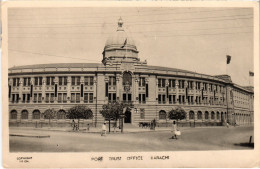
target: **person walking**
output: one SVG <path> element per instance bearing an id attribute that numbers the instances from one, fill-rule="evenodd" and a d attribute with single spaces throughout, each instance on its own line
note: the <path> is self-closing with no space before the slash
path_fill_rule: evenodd
<path id="1" fill-rule="evenodd" d="M 171 129 L 172 135 L 172 139 L 175 139 L 173 138 L 177 139 L 177 135 L 176 134 L 177 130 L 177 126 L 176 121 L 173 121 L 172 130 Z"/>
<path id="2" fill-rule="evenodd" d="M 102 126 L 101 136 L 104 136 L 102 135 L 106 136 L 106 122 L 104 122 L 104 124 Z"/>
<path id="3" fill-rule="evenodd" d="M 227 128 L 229 128 L 229 122 L 226 123 Z"/>
<path id="4" fill-rule="evenodd" d="M 73 132 L 76 128 L 75 120 L 73 118 L 72 122 Z"/>

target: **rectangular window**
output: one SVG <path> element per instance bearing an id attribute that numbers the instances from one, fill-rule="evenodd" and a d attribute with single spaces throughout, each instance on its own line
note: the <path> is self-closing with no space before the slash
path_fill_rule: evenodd
<path id="1" fill-rule="evenodd" d="M 39 86 L 42 86 L 42 79 L 44 78 L 40 77 L 39 78 Z"/>
<path id="2" fill-rule="evenodd" d="M 146 103 L 146 95 L 144 94 L 142 94 L 142 103 Z"/>
<path id="3" fill-rule="evenodd" d="M 16 86 L 17 81 L 16 83 L 16 80 L 18 79 L 14 78 L 13 79 L 13 86 Z"/>
<path id="4" fill-rule="evenodd" d="M 71 93 L 71 102 L 74 103 L 75 103 L 75 93 Z"/>
<path id="5" fill-rule="evenodd" d="M 159 93 L 158 98 L 158 102 L 160 105 L 161 101 L 161 95 Z"/>
<path id="6" fill-rule="evenodd" d="M 114 76 L 110 76 L 109 79 L 109 86 L 116 86 L 116 77 Z"/>
<path id="7" fill-rule="evenodd" d="M 46 80 L 46 85 L 50 85 L 50 77 L 47 77 Z"/>
<path id="8" fill-rule="evenodd" d="M 169 79 L 169 87 L 174 88 L 175 88 L 175 80 L 171 79 Z"/>
<path id="9" fill-rule="evenodd" d="M 176 95 L 173 95 L 173 103 L 175 103 L 176 97 Z"/>
<path id="10" fill-rule="evenodd" d="M 50 100 L 51 103 L 55 102 L 54 101 L 54 93 L 51 93 Z"/>
<path id="11" fill-rule="evenodd" d="M 133 100 L 131 98 L 131 94 L 128 94 L 128 101 L 129 101 Z"/>
<path id="12" fill-rule="evenodd" d="M 88 86 L 91 85 L 89 86 L 93 86 L 94 82 L 94 77 L 92 76 L 85 76 L 84 79 L 84 84 Z"/>
<path id="13" fill-rule="evenodd" d="M 22 102 L 25 103 L 26 98 L 26 94 L 23 94 L 23 98 Z"/>
<path id="14" fill-rule="evenodd" d="M 89 93 L 89 103 L 93 103 L 93 93 Z"/>
<path id="15" fill-rule="evenodd" d="M 108 96 L 108 101 L 112 101 L 112 93 L 109 93 Z"/>
<path id="16" fill-rule="evenodd" d="M 20 99 L 19 96 L 19 94 L 16 94 L 16 103 L 18 103 Z"/>
<path id="17" fill-rule="evenodd" d="M 46 103 L 49 103 L 49 93 L 46 93 Z"/>
<path id="18" fill-rule="evenodd" d="M 80 93 L 76 93 L 76 102 L 79 103 L 80 103 Z"/>
<path id="19" fill-rule="evenodd" d="M 67 93 L 63 93 L 63 103 L 66 103 L 67 101 Z"/>
<path id="20" fill-rule="evenodd" d="M 30 94 L 27 94 L 27 103 L 31 102 L 30 101 Z"/>
<path id="21" fill-rule="evenodd" d="M 62 93 L 58 93 L 58 103 L 61 103 L 62 101 Z"/>
<path id="22" fill-rule="evenodd" d="M 64 77 L 64 85 L 67 85 L 67 77 Z"/>
<path id="23" fill-rule="evenodd" d="M 140 119 L 145 119 L 145 111 L 142 107 L 140 110 Z"/>
<path id="24" fill-rule="evenodd" d="M 71 77 L 71 85 L 75 85 L 75 77 Z"/>
<path id="25" fill-rule="evenodd" d="M 89 77 L 90 79 L 90 86 L 93 86 L 94 82 L 94 77 Z"/>
<path id="26" fill-rule="evenodd" d="M 15 101 L 15 94 L 12 94 L 12 103 L 16 102 Z"/>
<path id="27" fill-rule="evenodd" d="M 34 85 L 38 86 L 39 84 L 39 79 L 40 78 L 36 77 L 34 79 Z"/>
<path id="28" fill-rule="evenodd" d="M 38 103 L 41 103 L 42 101 L 42 93 L 39 93 L 38 96 Z"/>
<path id="29" fill-rule="evenodd" d="M 123 101 L 126 101 L 126 94 L 123 94 Z"/>
<path id="30" fill-rule="evenodd" d="M 77 81 L 76 80 L 78 86 L 79 84 L 80 86 L 80 77 L 76 77 Z"/>
<path id="31" fill-rule="evenodd" d="M 113 100 L 116 101 L 116 93 L 113 93 Z"/>
<path id="32" fill-rule="evenodd" d="M 37 93 L 34 93 L 34 95 L 33 102 L 36 103 L 37 101 Z"/>
<path id="33" fill-rule="evenodd" d="M 172 104 L 172 95 L 169 95 L 169 104 Z"/>
<path id="34" fill-rule="evenodd" d="M 165 95 L 162 95 L 162 101 L 164 105 L 166 103 L 166 99 Z"/>
<path id="35" fill-rule="evenodd" d="M 23 86 L 27 86 L 27 78 L 23 78 Z"/>
<path id="36" fill-rule="evenodd" d="M 88 93 L 84 93 L 84 102 L 87 103 L 88 103 Z"/>
<path id="37" fill-rule="evenodd" d="M 166 85 L 165 80 L 165 79 L 158 79 L 158 87 L 165 87 L 165 83 Z"/>
<path id="38" fill-rule="evenodd" d="M 63 77 L 59 77 L 59 85 L 63 85 Z"/>
<path id="39" fill-rule="evenodd" d="M 139 80 L 139 87 L 144 87 L 145 85 L 145 77 L 140 77 Z"/>

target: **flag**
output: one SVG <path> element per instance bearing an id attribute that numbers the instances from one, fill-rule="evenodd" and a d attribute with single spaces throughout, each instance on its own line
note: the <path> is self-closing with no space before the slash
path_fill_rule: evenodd
<path id="1" fill-rule="evenodd" d="M 123 48 L 124 48 L 127 43 L 127 37 L 124 42 L 123 46 L 120 47 Z"/>
<path id="2" fill-rule="evenodd" d="M 254 76 L 254 72 L 249 71 L 249 76 Z"/>
<path id="3" fill-rule="evenodd" d="M 227 64 L 229 64 L 231 60 L 231 56 L 229 55 L 226 56 L 227 60 Z"/>

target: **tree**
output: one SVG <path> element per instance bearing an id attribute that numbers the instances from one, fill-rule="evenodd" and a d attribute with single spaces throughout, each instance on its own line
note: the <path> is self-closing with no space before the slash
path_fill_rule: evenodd
<path id="1" fill-rule="evenodd" d="M 106 104 L 105 103 L 102 107 L 102 111 L 101 109 L 100 112 L 105 119 L 109 121 L 109 133 L 110 131 L 110 126 L 111 120 L 115 120 L 116 124 L 117 122 L 117 121 L 121 116 L 124 113 L 123 110 L 125 108 L 131 109 L 130 108 L 132 105 L 128 103 L 121 102 L 115 101 L 117 102 L 110 102 Z"/>
<path id="2" fill-rule="evenodd" d="M 70 108 L 67 113 L 66 117 L 69 119 L 78 119 L 78 126 L 79 128 L 79 123 L 80 119 L 88 119 L 93 117 L 93 113 L 90 108 L 89 108 L 84 105 L 77 105 L 75 106 Z"/>
<path id="3" fill-rule="evenodd" d="M 50 120 L 56 118 L 57 114 L 57 113 L 58 112 L 53 109 L 47 109 L 46 111 L 41 114 L 44 116 L 44 119 L 49 119 L 49 126 L 50 124 Z"/>
<path id="4" fill-rule="evenodd" d="M 169 119 L 172 119 L 177 120 L 177 124 L 179 119 L 180 120 L 181 120 L 186 118 L 186 114 L 185 110 L 181 107 L 177 106 L 179 107 L 176 107 L 176 108 L 169 111 L 168 114 Z"/>

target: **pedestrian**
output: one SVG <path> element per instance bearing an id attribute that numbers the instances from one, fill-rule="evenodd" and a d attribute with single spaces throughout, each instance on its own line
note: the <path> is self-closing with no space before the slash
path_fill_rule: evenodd
<path id="1" fill-rule="evenodd" d="M 226 125 L 228 129 L 229 127 L 229 123 L 227 121 Z"/>
<path id="2" fill-rule="evenodd" d="M 172 130 L 171 129 L 172 135 L 172 139 L 175 139 L 173 138 L 177 139 L 177 135 L 176 134 L 177 130 L 177 126 L 176 121 L 173 121 Z"/>
<path id="3" fill-rule="evenodd" d="M 73 132 L 76 128 L 76 125 L 74 120 L 73 118 L 72 122 Z"/>
<path id="4" fill-rule="evenodd" d="M 89 132 L 90 127 L 89 123 L 88 125 L 87 123 L 87 129 Z"/>
<path id="5" fill-rule="evenodd" d="M 102 135 L 106 136 L 106 122 L 104 122 L 104 124 L 102 126 L 101 136 L 104 136 Z"/>
<path id="6" fill-rule="evenodd" d="M 155 131 L 156 124 L 156 120 L 154 118 L 153 122 L 154 128 L 153 128 Z"/>

